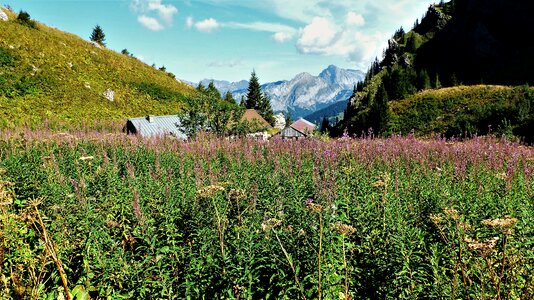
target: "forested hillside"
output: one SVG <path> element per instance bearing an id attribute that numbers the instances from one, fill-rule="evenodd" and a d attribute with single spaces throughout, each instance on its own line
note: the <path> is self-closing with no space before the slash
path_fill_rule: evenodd
<path id="1" fill-rule="evenodd" d="M 455 0 L 430 6 L 422 21 L 416 20 L 412 29 L 407 32 L 402 28 L 396 31 L 389 41 L 382 60 L 377 60 L 371 65 L 364 82 L 358 85 L 348 104 L 343 121 L 336 128 L 336 133 L 340 134 L 346 129 L 353 134 L 359 134 L 372 128 L 374 133 L 387 134 L 411 131 L 413 129 L 432 128 L 432 132 L 450 135 L 469 134 L 485 134 L 506 123 L 507 132 L 532 140 L 532 134 L 525 129 L 534 124 L 534 111 L 531 104 L 531 93 L 528 88 L 518 89 L 504 93 L 478 93 L 481 84 L 526 86 L 534 82 L 534 76 L 529 71 L 534 61 L 530 56 L 534 44 L 524 37 L 532 35 L 534 24 L 528 13 L 533 4 L 524 1 L 501 1 Z M 472 114 L 460 123 L 450 123 L 444 114 L 428 115 L 425 109 L 430 94 L 433 100 L 440 101 L 441 112 L 457 109 L 454 105 L 460 102 L 467 103 L 473 111 L 484 111 L 484 114 Z M 441 87 L 466 86 L 452 93 L 440 92 Z M 402 115 L 410 115 L 412 119 L 405 124 Z M 414 107 L 422 108 L 414 116 L 413 111 Z M 422 134 L 430 134 L 429 130 L 417 131 Z M 493 91 L 496 87 L 489 87 L 484 90 Z M 410 104 L 402 103 L 405 99 L 410 99 Z M 402 111 L 409 106 L 412 112 Z M 425 91 L 423 96 L 412 96 Z M 416 123 L 418 127 L 409 127 Z M 480 97 L 473 98 L 474 93 Z"/>

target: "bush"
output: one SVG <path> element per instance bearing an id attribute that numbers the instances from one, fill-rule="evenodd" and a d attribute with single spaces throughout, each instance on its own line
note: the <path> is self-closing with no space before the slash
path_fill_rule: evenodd
<path id="1" fill-rule="evenodd" d="M 13 63 L 14 59 L 9 50 L 2 48 L 0 48 L 0 66 L 11 66 Z"/>
<path id="2" fill-rule="evenodd" d="M 35 21 L 31 19 L 30 14 L 25 11 L 20 11 L 17 17 L 17 21 L 21 24 L 27 26 L 31 28 L 37 28 L 37 25 Z"/>

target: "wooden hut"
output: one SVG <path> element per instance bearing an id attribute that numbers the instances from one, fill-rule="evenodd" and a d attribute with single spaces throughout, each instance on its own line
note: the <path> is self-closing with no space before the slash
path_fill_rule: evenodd
<path id="1" fill-rule="evenodd" d="M 169 115 L 165 116 L 149 116 L 137 118 L 129 118 L 123 128 L 124 133 L 139 135 L 145 137 L 160 137 L 169 136 L 181 139 L 188 139 L 181 126 L 181 121 L 179 117 L 175 115 Z"/>

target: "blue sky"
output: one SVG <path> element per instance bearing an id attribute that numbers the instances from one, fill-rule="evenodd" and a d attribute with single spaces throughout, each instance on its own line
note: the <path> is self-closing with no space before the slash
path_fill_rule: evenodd
<path id="1" fill-rule="evenodd" d="M 416 18 L 420 19 L 429 5 L 435 2 L 427 0 L 106 0 L 6 0 L 2 1 L 16 11 L 25 10 L 35 19 L 46 24 L 88 39 L 93 27 L 98 24 L 103 28 L 108 48 L 118 51 L 126 48 L 137 57 L 149 64 L 163 65 L 179 78 L 195 82 L 205 78 L 235 81 L 249 78 L 251 71 L 255 69 L 262 83 L 272 81 L 288 79 L 301 72 L 308 72 L 315 75 L 331 64 L 346 68 L 366 70 L 369 64 L 376 56 L 380 57 L 389 37 L 401 26 L 409 30 Z"/>

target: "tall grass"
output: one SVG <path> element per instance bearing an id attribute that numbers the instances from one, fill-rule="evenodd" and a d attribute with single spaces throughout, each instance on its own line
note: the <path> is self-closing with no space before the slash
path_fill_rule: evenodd
<path id="1" fill-rule="evenodd" d="M 62 264 L 71 294 L 99 298 L 167 299 L 171 298 L 294 299 L 458 298 L 464 299 L 532 298 L 534 291 L 534 219 L 533 185 L 534 149 L 503 140 L 478 138 L 460 143 L 443 140 L 419 140 L 411 138 L 281 141 L 226 140 L 202 136 L 193 141 L 149 140 L 99 133 L 62 135 L 46 132 L 27 131 L 23 134 L 3 132 L 0 139 L 1 247 L 3 296 L 29 298 L 56 297 L 64 291 L 60 274 L 44 241 L 46 237 L 34 221 L 40 216 Z"/>

